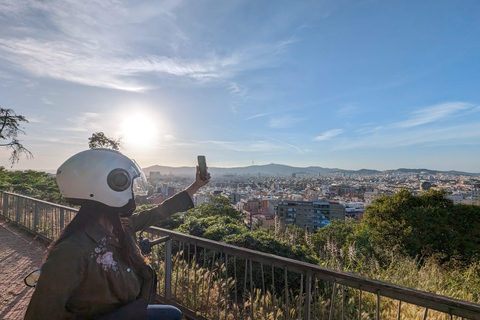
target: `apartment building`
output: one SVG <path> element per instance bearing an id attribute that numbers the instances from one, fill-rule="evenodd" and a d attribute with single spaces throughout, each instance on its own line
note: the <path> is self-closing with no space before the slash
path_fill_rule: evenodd
<path id="1" fill-rule="evenodd" d="M 275 209 L 275 215 L 283 224 L 293 224 L 304 229 L 308 227 L 311 232 L 330 224 L 329 220 L 338 219 L 345 219 L 345 210 L 344 206 L 337 202 L 327 201 L 314 201 L 310 202 L 306 201 L 284 201 L 279 201 Z"/>

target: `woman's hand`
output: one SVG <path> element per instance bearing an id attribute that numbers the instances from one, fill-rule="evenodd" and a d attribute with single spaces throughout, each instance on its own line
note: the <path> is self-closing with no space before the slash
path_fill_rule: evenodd
<path id="1" fill-rule="evenodd" d="M 188 194 L 189 194 L 191 198 L 195 192 L 196 193 L 198 190 L 209 182 L 211 177 L 210 175 L 211 174 L 207 172 L 206 180 L 202 180 L 200 177 L 200 173 L 199 166 L 197 166 L 196 169 L 196 177 L 195 182 L 190 185 L 186 190 Z"/>

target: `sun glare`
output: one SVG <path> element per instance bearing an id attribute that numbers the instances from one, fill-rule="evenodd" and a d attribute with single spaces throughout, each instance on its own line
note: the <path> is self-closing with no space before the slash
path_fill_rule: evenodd
<path id="1" fill-rule="evenodd" d="M 126 143 L 133 144 L 137 146 L 142 146 L 147 147 L 152 146 L 155 142 L 157 138 L 159 133 L 158 126 L 155 124 L 154 119 L 150 118 L 143 114 L 138 114 L 136 115 L 130 116 L 123 121 L 122 130 L 123 139 Z"/>

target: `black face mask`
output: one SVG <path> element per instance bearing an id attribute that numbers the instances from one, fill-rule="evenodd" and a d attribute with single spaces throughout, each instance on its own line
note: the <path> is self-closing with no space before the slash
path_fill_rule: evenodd
<path id="1" fill-rule="evenodd" d="M 101 211 L 112 214 L 116 214 L 122 217 L 130 217 L 136 209 L 136 204 L 132 193 L 132 199 L 129 200 L 127 204 L 119 208 L 115 207 L 111 207 L 99 202 L 91 200 L 84 200 L 75 204 L 81 204 L 81 206 L 90 210 L 97 211 Z"/>
<path id="2" fill-rule="evenodd" d="M 121 217 L 129 217 L 132 215 L 136 208 L 136 204 L 132 193 L 132 199 L 130 199 L 126 205 L 120 208 L 118 208 L 118 212 Z"/>

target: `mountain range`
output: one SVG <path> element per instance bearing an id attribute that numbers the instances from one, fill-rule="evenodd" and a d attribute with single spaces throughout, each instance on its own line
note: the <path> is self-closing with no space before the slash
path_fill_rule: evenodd
<path id="1" fill-rule="evenodd" d="M 271 163 L 266 165 L 254 165 L 243 167 L 222 168 L 220 167 L 209 167 L 208 171 L 213 175 L 254 175 L 277 176 L 290 176 L 294 173 L 298 175 L 326 175 L 334 173 L 342 173 L 348 175 L 358 175 L 389 174 L 404 173 L 427 174 L 433 175 L 441 173 L 444 174 L 473 176 L 480 176 L 480 173 L 472 173 L 457 171 L 442 171 L 426 169 L 413 169 L 403 168 L 381 171 L 368 169 L 352 170 L 347 170 L 336 168 L 325 168 L 317 166 L 303 167 L 296 167 L 280 164 Z M 152 172 L 160 172 L 161 174 L 186 175 L 192 175 L 195 171 L 195 167 L 172 167 L 155 165 L 143 169 L 147 177 Z"/>

